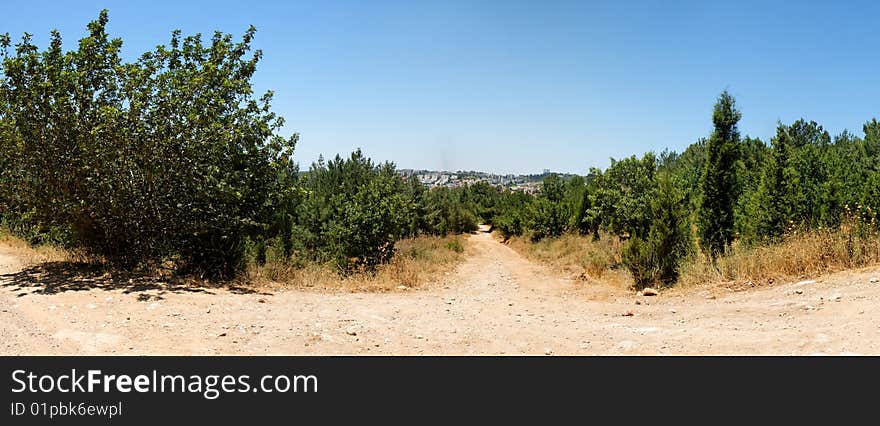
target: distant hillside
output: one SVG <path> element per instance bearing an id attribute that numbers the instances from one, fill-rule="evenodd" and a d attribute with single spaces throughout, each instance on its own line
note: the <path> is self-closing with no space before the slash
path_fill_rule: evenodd
<path id="1" fill-rule="evenodd" d="M 496 174 L 478 171 L 444 171 L 426 170 L 398 169 L 399 173 L 408 176 L 415 176 L 429 187 L 454 187 L 481 182 L 486 182 L 492 185 L 516 189 L 533 190 L 536 185 L 553 172 L 546 172 L 538 174 Z M 568 173 L 555 173 L 566 180 L 577 175 Z"/>

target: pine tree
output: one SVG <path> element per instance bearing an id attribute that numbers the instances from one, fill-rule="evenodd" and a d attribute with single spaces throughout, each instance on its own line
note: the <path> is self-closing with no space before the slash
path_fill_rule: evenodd
<path id="1" fill-rule="evenodd" d="M 630 239 L 622 251 L 622 261 L 631 273 L 637 288 L 642 288 L 657 282 L 667 285 L 674 283 L 678 277 L 679 268 L 682 261 L 691 251 L 691 243 L 690 224 L 684 194 L 675 184 L 668 173 L 661 173 L 657 179 L 657 188 L 651 193 L 651 228 L 646 240 L 636 235 Z"/>
<path id="2" fill-rule="evenodd" d="M 707 143 L 706 150 L 707 157 L 701 180 L 702 197 L 698 214 L 700 237 L 703 249 L 713 258 L 724 253 L 733 239 L 734 207 L 737 200 L 735 166 L 738 154 L 739 133 L 736 125 L 742 116 L 735 106 L 735 100 L 728 92 L 724 90 L 715 105 L 713 115 L 714 131 Z"/>
<path id="3" fill-rule="evenodd" d="M 789 165 L 791 146 L 791 138 L 786 125 L 778 124 L 777 134 L 772 140 L 772 150 L 764 169 L 758 189 L 749 207 L 751 225 L 750 230 L 751 236 L 758 239 L 769 238 L 777 238 L 783 235 L 787 228 L 791 217 L 790 196 L 791 189 L 789 188 L 786 170 L 790 169 Z"/>
<path id="4" fill-rule="evenodd" d="M 692 242 L 688 217 L 684 195 L 675 185 L 671 177 L 665 173 L 658 177 L 658 186 L 655 197 L 652 201 L 652 213 L 653 219 L 648 241 L 652 245 L 657 264 L 657 279 L 667 285 L 673 283 L 678 277 L 678 270 L 682 260 L 690 251 Z"/>

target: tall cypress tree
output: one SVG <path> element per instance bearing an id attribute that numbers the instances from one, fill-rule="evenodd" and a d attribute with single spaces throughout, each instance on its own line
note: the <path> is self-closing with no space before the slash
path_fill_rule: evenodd
<path id="1" fill-rule="evenodd" d="M 706 148 L 706 161 L 701 180 L 702 197 L 698 214 L 699 231 L 702 247 L 713 259 L 724 253 L 733 240 L 734 214 L 734 207 L 737 197 L 736 188 L 735 164 L 737 159 L 739 135 L 737 124 L 742 115 L 736 108 L 734 98 L 725 90 L 719 97 L 714 107 L 713 117 L 714 131 L 708 141 Z"/>
<path id="2" fill-rule="evenodd" d="M 749 209 L 750 237 L 758 239 L 767 238 L 777 238 L 785 232 L 790 216 L 790 206 L 787 197 L 788 191 L 785 171 L 789 166 L 790 137 L 787 127 L 780 123 L 777 128 L 777 134 L 772 140 L 772 149 L 763 170 L 760 183 L 756 192 L 750 201 Z"/>

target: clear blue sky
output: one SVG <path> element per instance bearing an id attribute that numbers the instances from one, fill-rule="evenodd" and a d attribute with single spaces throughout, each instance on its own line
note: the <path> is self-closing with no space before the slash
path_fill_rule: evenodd
<path id="1" fill-rule="evenodd" d="M 860 135 L 863 122 L 880 115 L 880 2 L 662 1 L 317 1 L 57 1 L 32 0 L 4 6 L 0 29 L 17 37 L 26 30 L 44 47 L 50 29 L 59 28 L 69 47 L 84 34 L 85 25 L 103 8 L 110 9 L 110 32 L 125 39 L 124 53 L 129 59 L 167 40 L 173 28 L 188 34 L 219 30 L 240 36 L 251 23 L 259 29 L 255 43 L 265 54 L 254 83 L 258 91 L 275 90 L 274 109 L 288 120 L 286 131 L 302 133 L 296 157 L 305 166 L 322 154 L 347 153 L 359 146 L 374 159 L 395 161 L 399 167 L 504 172 L 533 172 L 545 169 L 583 173 L 591 166 L 607 166 L 609 159 L 667 148 L 680 150 L 711 131 L 711 104 L 725 87 L 736 97 L 743 114 L 741 133 L 769 139 L 778 120 L 789 122 L 802 117 L 817 121 L 835 134 L 846 128 Z"/>

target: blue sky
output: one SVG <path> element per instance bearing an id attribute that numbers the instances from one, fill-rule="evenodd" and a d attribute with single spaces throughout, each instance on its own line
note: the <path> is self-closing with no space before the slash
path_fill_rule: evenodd
<path id="1" fill-rule="evenodd" d="M 665 148 L 680 150 L 711 131 L 711 107 L 720 90 L 727 89 L 736 97 L 743 114 L 740 132 L 769 140 L 778 120 L 790 122 L 802 117 L 817 121 L 834 134 L 848 128 L 860 136 L 863 122 L 880 115 L 880 32 L 880 2 L 664 1 L 287 1 L 89 1 L 51 2 L 34 0 L 5 6 L 0 29 L 16 37 L 28 30 L 43 47 L 51 28 L 59 29 L 69 47 L 85 34 L 84 27 L 103 8 L 110 9 L 110 32 L 125 39 L 124 54 L 128 59 L 167 41 L 173 28 L 188 34 L 218 30 L 240 36 L 251 23 L 259 29 L 255 43 L 265 54 L 254 81 L 257 91 L 275 90 L 274 109 L 288 120 L 285 131 L 302 134 L 296 157 L 305 166 L 322 154 L 347 153 L 359 146 L 374 159 L 394 161 L 399 167 L 504 172 L 535 172 L 544 169 L 583 173 L 591 166 L 606 167 L 610 159 Z"/>

